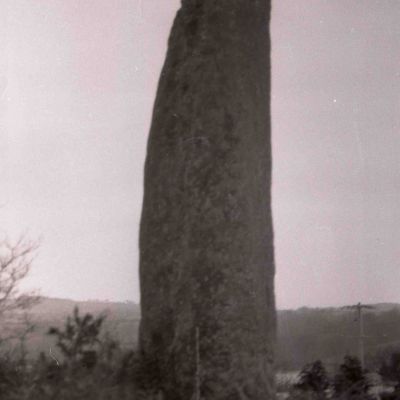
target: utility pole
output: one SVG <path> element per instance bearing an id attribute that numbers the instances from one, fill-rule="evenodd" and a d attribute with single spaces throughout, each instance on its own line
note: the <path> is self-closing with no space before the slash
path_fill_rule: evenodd
<path id="1" fill-rule="evenodd" d="M 359 302 L 358 304 L 350 306 L 342 307 L 346 309 L 356 310 L 357 314 L 357 318 L 359 325 L 358 343 L 359 351 L 359 357 L 362 369 L 364 370 L 365 366 L 365 360 L 364 339 L 365 339 L 364 328 L 363 314 L 362 310 L 365 309 L 373 309 L 374 307 L 368 305 L 364 305 Z"/>

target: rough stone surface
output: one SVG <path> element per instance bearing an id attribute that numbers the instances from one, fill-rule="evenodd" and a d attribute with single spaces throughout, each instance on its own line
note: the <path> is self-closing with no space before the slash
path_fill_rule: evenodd
<path id="1" fill-rule="evenodd" d="M 270 3 L 264 0 L 183 0 L 171 33 L 167 57 L 160 80 L 148 145 L 145 173 L 145 190 L 140 233 L 140 269 L 142 316 L 140 332 L 140 350 L 144 361 L 151 365 L 165 400 L 189 400 L 195 398 L 197 375 L 202 399 L 265 400 L 273 398 L 273 345 L 275 340 L 274 265 L 270 186 L 271 182 L 270 111 L 270 48 L 269 27 Z M 198 353 L 196 358 L 196 328 L 199 332 Z"/>

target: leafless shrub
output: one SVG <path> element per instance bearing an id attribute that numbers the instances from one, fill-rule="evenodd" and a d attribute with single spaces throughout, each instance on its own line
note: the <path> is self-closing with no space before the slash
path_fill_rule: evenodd
<path id="1" fill-rule="evenodd" d="M 39 300 L 39 296 L 35 292 L 23 291 L 20 285 L 30 272 L 31 266 L 38 248 L 38 243 L 27 240 L 23 235 L 17 241 L 13 242 L 8 239 L 4 239 L 0 241 L 0 344 L 10 340 L 19 340 L 32 331 L 32 325 L 29 320 L 27 313 Z"/>

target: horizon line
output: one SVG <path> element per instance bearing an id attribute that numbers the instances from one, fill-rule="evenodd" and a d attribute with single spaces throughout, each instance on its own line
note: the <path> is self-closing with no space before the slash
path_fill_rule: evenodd
<path id="1" fill-rule="evenodd" d="M 47 295 L 39 295 L 38 297 L 41 299 L 58 300 L 85 303 L 83 302 L 103 303 L 126 304 L 132 304 L 140 306 L 140 301 L 132 300 L 128 299 L 124 300 L 100 299 L 95 299 L 91 298 L 87 299 L 78 299 L 63 297 L 55 297 Z M 279 311 L 289 311 L 305 309 L 339 309 L 347 306 L 353 304 L 347 303 L 340 305 L 324 305 L 320 306 L 308 305 L 302 305 L 294 307 L 277 307 L 276 310 Z M 400 302 L 390 301 L 381 301 L 383 302 L 367 303 L 362 304 L 369 305 L 400 305 Z"/>

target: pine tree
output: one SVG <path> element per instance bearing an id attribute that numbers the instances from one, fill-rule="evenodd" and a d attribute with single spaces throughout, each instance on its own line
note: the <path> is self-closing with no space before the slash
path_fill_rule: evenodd
<path id="1" fill-rule="evenodd" d="M 313 363 L 307 365 L 301 370 L 299 382 L 298 382 L 295 387 L 303 391 L 310 391 L 315 393 L 319 395 L 319 399 L 325 397 L 325 393 L 329 386 L 329 381 L 327 373 L 325 368 L 323 364 L 319 359 Z"/>
<path id="2" fill-rule="evenodd" d="M 348 398 L 353 397 L 360 396 L 364 396 L 365 399 L 370 386 L 366 377 L 362 369 L 360 361 L 355 357 L 350 356 L 346 356 L 343 362 L 340 367 L 339 372 L 335 377 L 334 382 L 334 391 L 337 396 L 343 396 Z"/>

